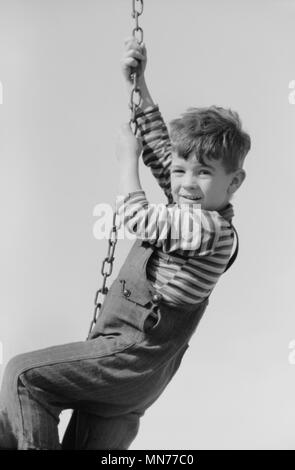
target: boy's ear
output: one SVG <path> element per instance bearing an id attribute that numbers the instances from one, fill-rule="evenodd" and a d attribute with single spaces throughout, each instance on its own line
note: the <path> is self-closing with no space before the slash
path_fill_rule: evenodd
<path id="1" fill-rule="evenodd" d="M 237 190 L 242 184 L 246 177 L 246 173 L 244 169 L 238 169 L 234 174 L 232 178 L 231 182 L 228 188 L 228 192 L 230 195 L 237 191 Z"/>

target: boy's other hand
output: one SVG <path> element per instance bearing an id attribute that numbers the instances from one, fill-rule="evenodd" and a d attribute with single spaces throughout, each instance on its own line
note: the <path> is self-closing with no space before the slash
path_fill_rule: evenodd
<path id="1" fill-rule="evenodd" d="M 121 125 L 121 126 L 118 132 L 117 142 L 116 149 L 116 157 L 119 162 L 127 163 L 134 162 L 138 161 L 138 159 L 142 151 L 142 146 L 141 139 L 134 136 L 131 128 L 130 123 L 125 123 Z"/>
<path id="2" fill-rule="evenodd" d="M 144 72 L 146 67 L 147 61 L 147 57 L 146 48 L 144 43 L 140 45 L 134 37 L 130 37 L 125 40 L 124 46 L 125 46 L 123 55 L 121 61 L 121 66 L 122 72 L 128 84 L 132 84 L 133 83 L 131 75 L 136 72 L 139 81 L 144 78 Z"/>

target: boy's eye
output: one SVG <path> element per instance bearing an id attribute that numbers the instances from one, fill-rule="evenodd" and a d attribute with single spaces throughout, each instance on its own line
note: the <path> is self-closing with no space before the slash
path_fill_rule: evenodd
<path id="1" fill-rule="evenodd" d="M 201 173 L 208 175 L 210 175 L 211 174 L 209 170 L 201 170 L 200 169 L 199 174 L 203 174 Z M 176 169 L 172 170 L 172 173 L 184 173 L 184 170 L 180 169 Z"/>

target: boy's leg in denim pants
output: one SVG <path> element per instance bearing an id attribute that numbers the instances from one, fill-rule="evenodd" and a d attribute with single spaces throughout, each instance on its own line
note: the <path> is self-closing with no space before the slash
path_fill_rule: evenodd
<path id="1" fill-rule="evenodd" d="M 11 427 L 19 449 L 33 448 L 60 449 L 57 426 L 60 412 L 64 409 L 76 409 L 93 416 L 87 428 L 89 439 L 82 445 L 99 448 L 126 448 L 136 436 L 139 424 L 139 419 L 146 407 L 146 401 L 153 401 L 167 380 L 161 371 L 154 377 L 149 377 L 153 372 L 150 362 L 149 346 L 145 341 L 144 323 L 150 314 L 151 295 L 156 292 L 151 285 L 146 285 L 146 281 L 142 273 L 153 248 L 141 248 L 136 241 L 123 266 L 124 270 L 113 283 L 105 299 L 96 325 L 92 332 L 90 340 L 53 347 L 17 356 L 9 362 L 5 372 L 0 399 L 0 413 L 8 422 L 4 429 Z M 126 291 L 121 275 L 126 281 L 131 272 L 134 280 L 129 303 L 125 296 Z M 131 270 L 130 260 L 136 260 L 136 270 Z M 84 441 L 83 424 L 77 428 Z M 6 445 L 4 438 L 0 436 L 0 447 Z M 157 347 L 156 364 L 161 356 Z M 133 302 L 134 291 L 138 297 L 137 302 Z M 96 429 L 101 427 L 101 439 Z M 71 438 L 67 442 L 72 446 Z"/>
<path id="2" fill-rule="evenodd" d="M 124 416 L 112 417 L 106 417 L 98 416 L 84 412 L 75 412 L 73 414 L 65 433 L 62 442 L 62 450 L 87 450 L 108 449 L 117 450 L 128 449 L 138 432 L 140 419 L 143 413 L 130 413 Z"/>
<path id="3" fill-rule="evenodd" d="M 11 427 L 19 449 L 33 448 L 60 449 L 57 428 L 59 414 L 62 409 L 76 409 L 82 412 L 82 424 L 77 427 L 79 439 L 74 439 L 74 449 L 77 445 L 83 448 L 123 449 L 127 447 L 137 434 L 140 415 L 158 398 L 177 371 L 190 340 L 208 304 L 208 298 L 198 306 L 193 305 L 180 309 L 165 305 L 146 276 L 146 267 L 152 248 L 137 240 L 106 297 L 89 341 L 59 346 L 18 356 L 9 363 L 4 377 L 0 405 Z M 66 436 L 64 447 L 73 446 L 73 436 L 70 431 Z M 101 448 L 97 431 L 100 427 L 103 438 Z M 114 427 L 119 436 L 113 436 Z M 86 413 L 93 416 L 87 421 Z M 88 422 L 84 439 L 85 422 Z"/>
<path id="4" fill-rule="evenodd" d="M 110 366 L 110 355 L 112 361 L 120 360 L 120 353 L 128 349 L 128 341 L 124 344 L 115 338 L 98 338 L 93 340 L 58 346 L 16 356 L 8 363 L 4 375 L 0 398 L 0 448 L 37 449 L 61 449 L 58 434 L 59 413 L 64 409 L 78 408 L 88 413 L 89 423 L 87 440 L 83 437 L 84 445 L 95 446 L 110 449 L 130 444 L 137 434 L 139 423 L 139 415 L 124 409 L 124 400 L 129 397 L 133 385 L 120 389 L 120 370 L 115 364 L 113 370 Z M 109 410 L 109 416 L 100 419 L 92 415 L 87 408 L 89 403 L 93 410 L 99 409 L 99 403 L 104 411 Z M 93 428 L 97 431 L 98 423 L 100 423 L 101 443 L 97 432 L 94 436 Z M 109 379 L 104 378 L 108 371 L 115 372 Z M 79 428 L 83 435 L 83 424 Z M 84 420 L 87 415 L 82 413 Z"/>

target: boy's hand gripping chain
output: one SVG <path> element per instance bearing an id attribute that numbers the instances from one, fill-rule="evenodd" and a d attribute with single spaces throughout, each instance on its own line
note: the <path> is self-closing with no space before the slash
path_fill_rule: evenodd
<path id="1" fill-rule="evenodd" d="M 113 225 L 111 229 L 108 241 L 108 249 L 107 256 L 104 258 L 101 269 L 101 273 L 103 277 L 103 281 L 102 286 L 96 292 L 94 304 L 95 304 L 93 318 L 91 322 L 87 338 L 88 340 L 99 315 L 102 304 L 99 300 L 99 295 L 104 295 L 103 300 L 108 291 L 106 284 L 107 279 L 112 273 L 115 247 L 117 242 L 117 232 L 118 228 L 116 225 L 116 213 L 114 210 L 113 215 Z M 137 74 L 133 73 L 133 87 L 131 94 L 129 106 L 131 110 L 131 114 L 130 125 L 133 126 L 132 130 L 135 136 L 138 129 L 136 118 L 136 112 L 141 103 L 141 93 L 137 83 Z M 140 45 L 143 41 L 143 30 L 139 25 L 138 18 L 143 12 L 143 0 L 132 0 L 132 16 L 135 20 L 135 27 L 132 33 L 139 43 Z M 106 262 L 110 265 L 108 271 L 104 271 Z"/>

